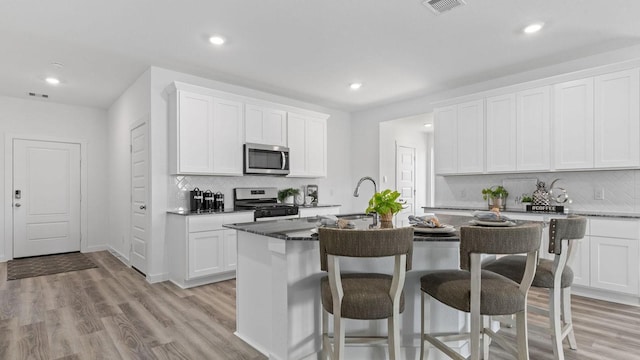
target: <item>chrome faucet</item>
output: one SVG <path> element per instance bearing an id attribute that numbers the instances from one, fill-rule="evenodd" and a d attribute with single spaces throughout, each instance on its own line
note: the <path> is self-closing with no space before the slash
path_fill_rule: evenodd
<path id="1" fill-rule="evenodd" d="M 368 180 L 372 182 L 374 187 L 374 194 L 378 192 L 377 185 L 374 179 L 368 176 L 365 176 L 360 179 L 357 184 L 353 194 L 354 197 L 359 197 L 359 189 L 362 183 L 366 180 Z M 378 214 L 374 212 L 373 215 L 373 220 L 372 227 L 376 227 L 378 224 Z"/>

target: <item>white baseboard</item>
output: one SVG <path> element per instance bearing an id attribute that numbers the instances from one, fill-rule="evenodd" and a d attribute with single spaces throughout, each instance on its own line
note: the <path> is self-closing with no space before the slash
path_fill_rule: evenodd
<path id="1" fill-rule="evenodd" d="M 572 295 L 582 296 L 595 299 L 612 302 L 628 305 L 640 306 L 640 297 L 632 295 L 623 294 L 611 291 L 601 290 L 582 286 L 573 284 L 571 290 L 572 288 Z"/>
<path id="2" fill-rule="evenodd" d="M 163 273 L 159 274 L 147 274 L 147 282 L 152 283 L 152 284 L 169 280 L 169 274 L 167 273 Z"/>
<path id="3" fill-rule="evenodd" d="M 232 279 L 236 278 L 236 271 L 231 271 L 223 273 L 220 274 L 212 275 L 190 280 L 178 280 L 169 278 L 165 279 L 170 281 L 180 288 L 185 289 L 189 288 L 213 283 Z"/>
<path id="4" fill-rule="evenodd" d="M 109 247 L 106 245 L 96 245 L 98 246 L 87 247 L 84 252 L 86 253 L 95 252 L 109 250 Z"/>
<path id="5" fill-rule="evenodd" d="M 124 264 L 129 267 L 130 265 L 129 258 L 125 256 L 117 250 L 110 246 L 108 246 L 106 250 L 107 250 L 114 256 L 118 259 Z"/>

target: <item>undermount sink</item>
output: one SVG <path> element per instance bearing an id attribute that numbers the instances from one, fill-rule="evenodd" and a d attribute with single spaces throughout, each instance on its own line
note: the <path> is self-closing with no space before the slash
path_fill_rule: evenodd
<path id="1" fill-rule="evenodd" d="M 339 214 L 335 216 L 339 218 L 339 219 L 352 220 L 358 220 L 362 219 L 373 218 L 373 214 L 359 213 L 354 213 L 352 214 Z"/>

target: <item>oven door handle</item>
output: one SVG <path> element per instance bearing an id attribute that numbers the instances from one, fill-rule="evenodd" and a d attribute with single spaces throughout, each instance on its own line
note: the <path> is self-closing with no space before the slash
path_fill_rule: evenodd
<path id="1" fill-rule="evenodd" d="M 281 170 L 285 170 L 286 168 L 287 163 L 286 156 L 284 151 L 281 152 L 282 162 L 282 166 Z"/>

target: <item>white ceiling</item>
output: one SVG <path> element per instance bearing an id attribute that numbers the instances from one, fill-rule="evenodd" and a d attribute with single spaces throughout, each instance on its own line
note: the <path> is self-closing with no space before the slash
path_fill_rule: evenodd
<path id="1" fill-rule="evenodd" d="M 50 94 L 50 101 L 106 108 L 141 74 L 151 65 L 236 84 L 344 110 L 355 111 L 520 72 L 590 55 L 640 44 L 640 0 L 467 0 L 467 5 L 437 16 L 422 5 L 420 0 L 58 0 L 1 0 L 0 5 L 0 94 L 26 98 L 29 91 Z M 532 21 L 544 21 L 546 25 L 542 33 L 527 37 L 519 31 Z M 206 41 L 212 34 L 221 34 L 229 40 L 222 48 L 216 48 Z M 59 76 L 63 83 L 54 88 L 42 81 L 49 75 Z M 365 85 L 358 91 L 349 90 L 348 83 L 360 80 Z M 62 70 L 51 66 L 52 61 L 64 64 Z"/>

